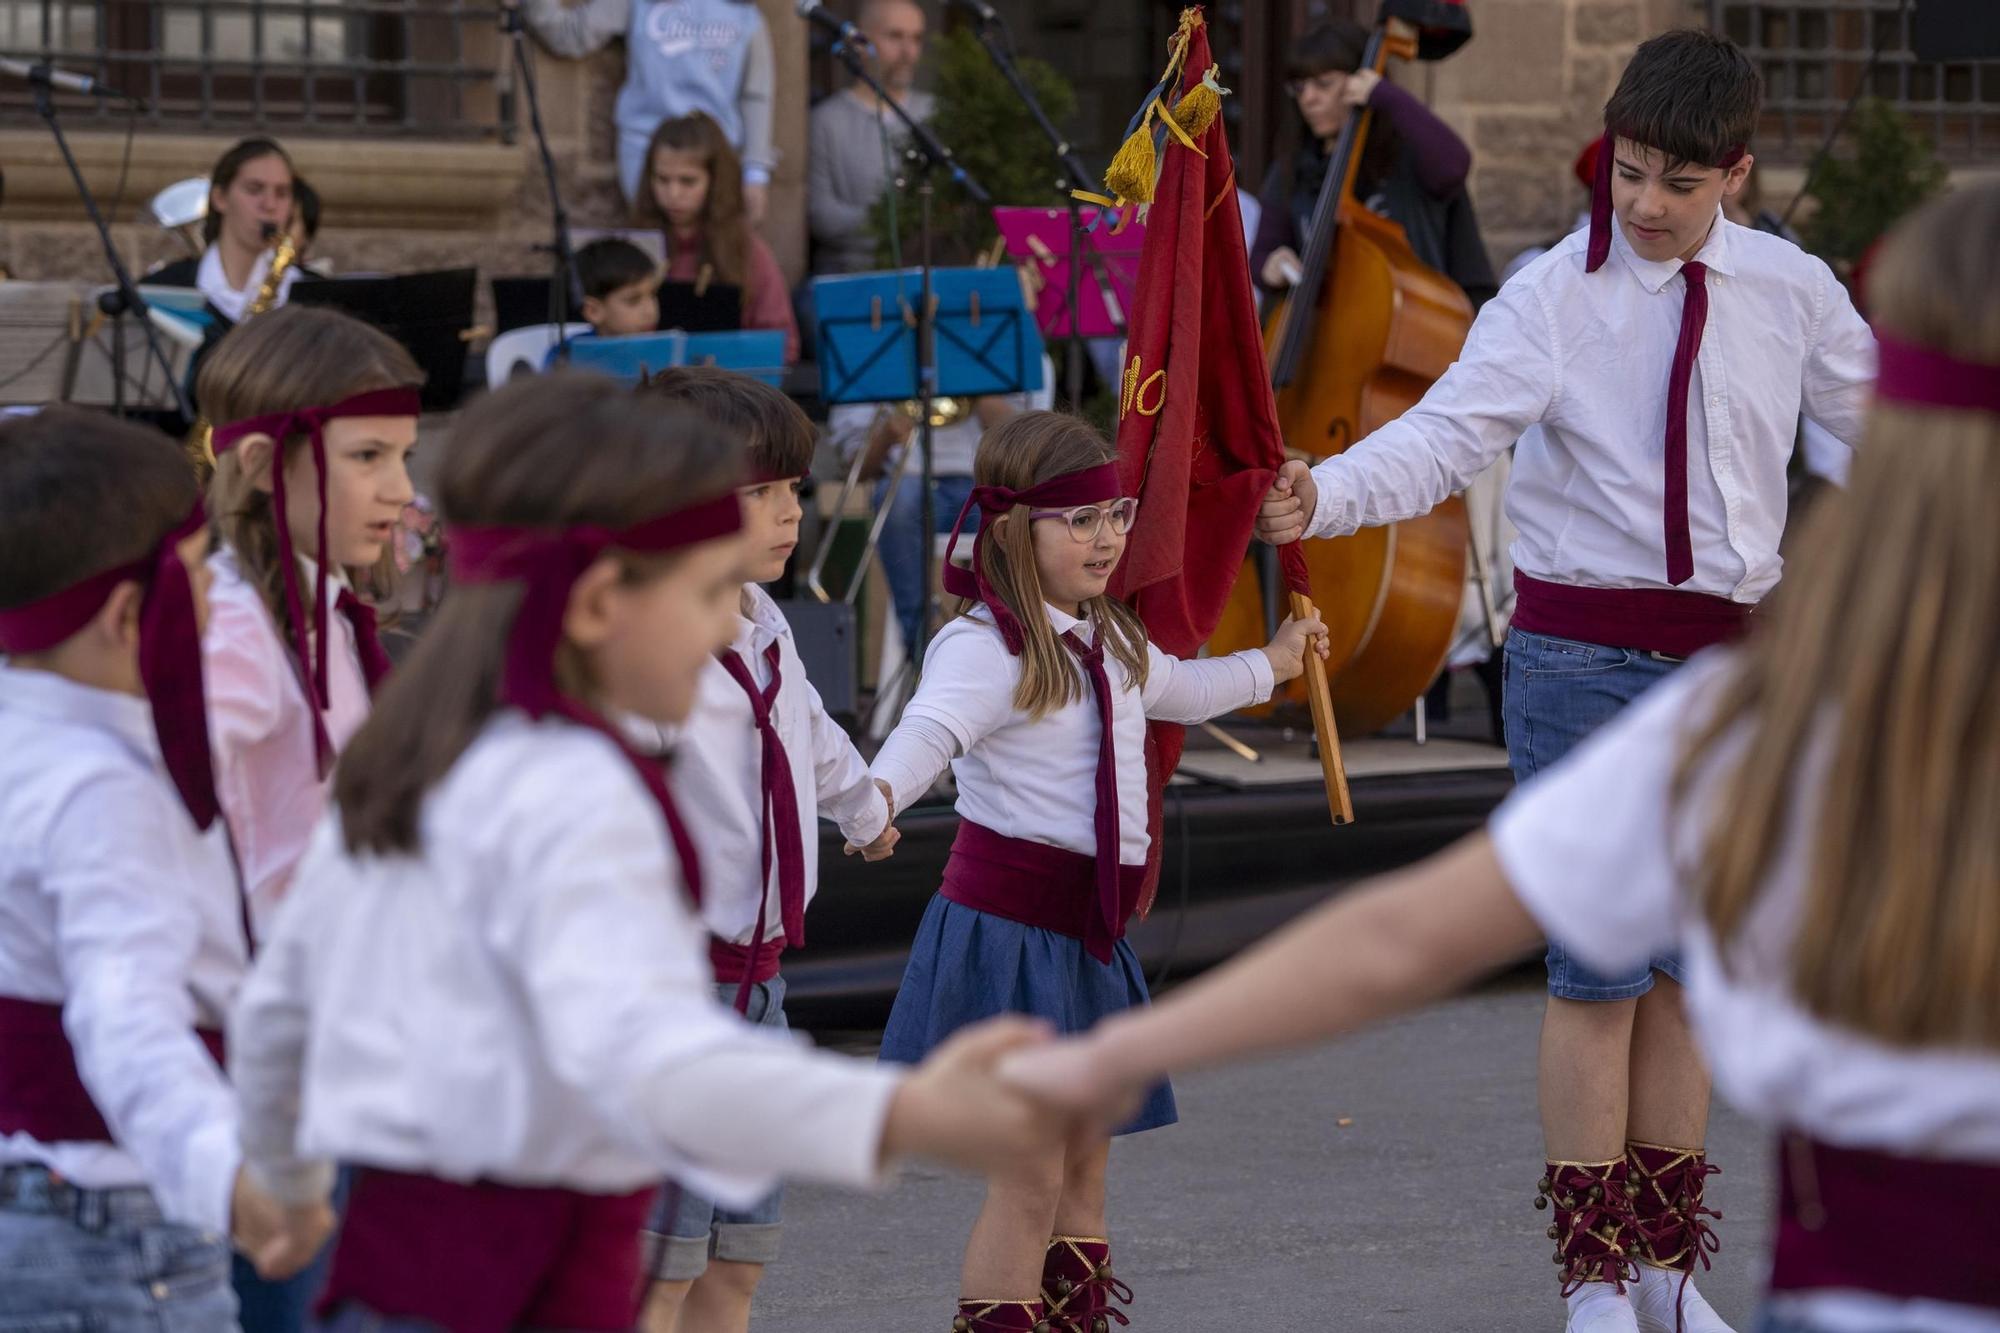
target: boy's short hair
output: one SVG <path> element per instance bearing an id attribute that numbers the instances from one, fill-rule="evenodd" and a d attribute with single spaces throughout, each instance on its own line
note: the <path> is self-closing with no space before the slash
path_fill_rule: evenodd
<path id="1" fill-rule="evenodd" d="M 574 252 L 579 282 L 584 297 L 604 299 L 620 289 L 655 276 L 658 266 L 646 252 L 630 242 L 612 236 L 591 242 Z"/>
<path id="2" fill-rule="evenodd" d="M 316 239 L 319 230 L 321 213 L 321 197 L 305 178 L 294 175 L 293 184 L 293 201 L 307 241 Z"/>
<path id="3" fill-rule="evenodd" d="M 684 405 L 745 443 L 756 476 L 793 477 L 808 474 L 817 443 L 817 432 L 803 410 L 780 390 L 752 377 L 710 366 L 668 368 L 652 377 L 642 390 Z"/>
<path id="4" fill-rule="evenodd" d="M 1761 78 L 1749 57 L 1727 38 L 1701 30 L 1681 28 L 1650 39 L 1638 47 L 1605 107 L 1605 123 L 1610 132 L 1662 152 L 1672 164 L 1717 165 L 1735 147 L 1748 144 L 1755 130 L 1761 103 Z"/>
<path id="5" fill-rule="evenodd" d="M 34 415 L 0 421 L 0 608 L 12 608 L 38 601 L 97 574 L 142 559 L 191 512 L 201 493 L 193 468 L 177 443 L 160 432 L 82 408 L 56 405 Z"/>

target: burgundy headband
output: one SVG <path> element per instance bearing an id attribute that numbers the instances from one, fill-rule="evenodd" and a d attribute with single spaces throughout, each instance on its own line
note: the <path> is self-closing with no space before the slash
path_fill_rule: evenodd
<path id="1" fill-rule="evenodd" d="M 77 633 L 99 612 L 117 584 L 138 581 L 144 589 L 140 610 L 139 667 L 167 771 L 197 828 L 207 829 L 217 814 L 203 686 L 200 634 L 191 585 L 177 546 L 205 526 L 205 513 L 200 502 L 141 559 L 101 572 L 35 602 L 0 611 L 0 653 L 31 653 L 54 648 Z"/>
<path id="2" fill-rule="evenodd" d="M 498 702 L 520 708 L 532 719 L 554 714 L 605 735 L 626 759 L 663 814 L 690 898 L 698 905 L 702 899 L 699 861 L 666 782 L 664 762 L 638 754 L 617 727 L 580 701 L 560 692 L 553 670 L 570 592 L 578 578 L 607 550 L 618 549 L 655 555 L 728 535 L 741 528 L 741 503 L 733 490 L 711 500 L 621 529 L 581 526 L 563 529 L 446 525 L 446 542 L 452 580 L 466 584 L 522 583 L 525 590 L 510 633 Z"/>
<path id="3" fill-rule="evenodd" d="M 1592 190 L 1586 272 L 1595 272 L 1607 260 L 1611 245 L 1612 205 L 1611 190 L 1616 133 L 1608 126 L 1598 146 Z M 1747 154 L 1747 144 L 1738 144 L 1727 150 L 1720 160 L 1710 165 L 1726 171 L 1738 163 Z"/>
<path id="4" fill-rule="evenodd" d="M 339 418 L 420 416 L 421 400 L 418 388 L 405 386 L 363 392 L 331 405 L 306 407 L 244 419 L 216 428 L 211 446 L 218 457 L 250 436 L 267 435 L 274 442 L 271 467 L 271 505 L 286 609 L 294 629 L 294 651 L 314 722 L 314 746 L 317 769 L 323 777 L 330 765 L 330 747 L 321 716 L 327 705 L 327 603 L 326 584 L 327 469 L 323 433 L 326 423 Z M 315 556 L 315 596 L 309 634 L 299 587 L 295 556 L 287 523 L 282 445 L 297 433 L 308 436 L 317 480 L 318 511 Z"/>
<path id="5" fill-rule="evenodd" d="M 1875 390 L 1878 401 L 1955 410 L 1969 410 L 2000 414 L 2000 365 L 1967 361 L 1928 347 L 1878 335 L 1878 376 Z"/>
<path id="6" fill-rule="evenodd" d="M 1116 464 L 1108 462 L 1079 471 L 1060 475 L 1021 491 L 997 486 L 982 486 L 973 488 L 956 521 L 947 548 L 942 580 L 945 591 L 955 596 L 982 602 L 990 610 L 1011 654 L 1020 655 L 1025 641 L 1018 620 L 986 578 L 981 551 L 991 525 L 983 520 L 973 545 L 970 571 L 955 564 L 952 558 L 963 525 L 976 506 L 985 516 L 999 516 L 1018 504 L 1061 506 L 1092 504 L 1119 498 L 1123 492 Z"/>

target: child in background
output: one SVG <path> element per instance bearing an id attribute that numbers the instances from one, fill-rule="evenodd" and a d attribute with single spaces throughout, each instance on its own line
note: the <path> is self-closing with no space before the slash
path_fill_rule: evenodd
<path id="1" fill-rule="evenodd" d="M 1151 645 L 1134 612 L 1105 593 L 1137 511 L 1137 500 L 1121 497 L 1113 450 L 1087 421 L 1051 412 L 1027 412 L 990 429 L 978 448 L 975 489 L 965 508 L 983 513 L 970 571 L 947 566 L 945 587 L 975 604 L 932 639 L 916 694 L 872 766 L 899 811 L 925 794 L 949 764 L 956 778 L 961 822 L 941 888 L 925 912 L 882 1043 L 883 1060 L 918 1060 L 967 1024 L 1005 1012 L 1026 1012 L 1070 1033 L 1148 1001 L 1142 969 L 1125 936 L 1149 857 L 1145 721 L 1198 722 L 1268 698 L 1275 684 L 1299 675 L 1319 621 L 1287 621 L 1269 647 L 1214 659 L 1176 660 Z M 1046 1328 L 1091 1330 L 1133 1297 L 1111 1274 L 1104 1199 L 1110 1136 L 1087 1135 L 1018 1161 L 993 1178 L 964 1253 L 957 1327 L 963 1333 Z M 1177 1119 L 1171 1090 L 1162 1082 L 1121 1133 L 1156 1128 Z"/>
<path id="2" fill-rule="evenodd" d="M 911 1072 L 816 1052 L 748 1025 L 713 998 L 701 868 L 661 761 L 636 752 L 611 718 L 684 722 L 704 670 L 732 636 L 741 604 L 743 447 L 697 418 L 599 377 L 564 373 L 506 385 L 462 418 L 438 477 L 455 587 L 342 759 L 333 812 L 319 830 L 240 1004 L 231 1033 L 248 1163 L 277 1196 L 296 1206 L 326 1197 L 325 1159 L 357 1167 L 323 1308 L 337 1329 L 629 1329 L 638 1314 L 641 1230 L 662 1177 L 681 1179 L 727 1206 L 747 1206 L 787 1174 L 866 1187 L 896 1158 L 916 1152 L 983 1168 L 1056 1142 L 1068 1128 L 1000 1087 L 988 1071 L 995 1058 L 1036 1035 L 1029 1024 L 990 1025 Z"/>
<path id="3" fill-rule="evenodd" d="M 236 1106 L 219 1069 L 223 1023 L 249 962 L 248 917 L 215 807 L 201 697 L 200 627 L 205 614 L 207 532 L 197 482 L 167 438 L 94 412 L 58 407 L 0 425 L 0 761 L 0 1097 L 0 1327 L 11 1329 L 236 1329 L 226 1234 L 274 1275 L 304 1263 L 332 1223 L 324 1208 L 310 1205 L 295 1219 L 297 1247 L 287 1242 L 274 1205 L 240 1171 Z"/>
<path id="4" fill-rule="evenodd" d="M 714 368 L 671 369 L 650 381 L 650 394 L 689 409 L 743 450 L 749 483 L 742 486 L 744 577 L 730 642 L 703 666 L 694 706 L 674 745 L 676 788 L 704 856 L 702 915 L 719 999 L 756 1024 L 786 1029 L 781 954 L 805 944 L 804 914 L 818 886 L 819 816 L 835 819 L 853 851 L 875 861 L 890 854 L 896 838 L 884 797 L 850 738 L 827 713 L 805 672 L 786 618 L 761 584 L 780 577 L 797 545 L 801 512 L 799 489 L 817 442 L 815 428 L 794 402 L 766 383 Z M 678 1323 L 710 1333 L 748 1329 L 752 1297 L 765 1265 L 778 1258 L 781 1194 L 775 1192 L 746 1209 L 724 1209 L 697 1193 L 676 1186 L 665 1191 L 649 1230 L 655 1256 L 645 1324 L 650 1333 L 672 1333 Z"/>
<path id="5" fill-rule="evenodd" d="M 581 314 L 598 336 L 627 336 L 657 332 L 659 314 L 658 291 L 661 273 L 651 257 L 631 242 L 609 236 L 592 242 L 575 251 L 577 275 L 583 298 Z"/>
<path id="6" fill-rule="evenodd" d="M 636 210 L 641 221 L 663 229 L 668 257 L 667 279 L 705 287 L 713 281 L 740 287 L 743 329 L 781 330 L 785 335 L 784 361 L 789 365 L 798 358 L 799 335 L 787 285 L 775 257 L 745 214 L 736 155 L 717 123 L 706 115 L 696 112 L 660 122 L 646 151 L 647 177 Z"/>

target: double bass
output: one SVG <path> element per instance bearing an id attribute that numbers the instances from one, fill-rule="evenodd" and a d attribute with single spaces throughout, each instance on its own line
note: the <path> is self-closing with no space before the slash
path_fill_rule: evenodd
<path id="1" fill-rule="evenodd" d="M 1313 215 L 1300 280 L 1267 321 L 1266 337 L 1279 423 L 1290 455 L 1315 460 L 1342 451 L 1411 408 L 1456 358 L 1472 322 L 1472 304 L 1453 280 L 1418 260 L 1401 225 L 1368 209 L 1355 195 L 1355 182 L 1371 118 L 1369 107 L 1352 108 L 1333 150 Z M 1315 601 L 1329 629 L 1333 703 L 1341 732 L 1357 736 L 1378 731 L 1410 708 L 1435 680 L 1452 643 L 1464 591 L 1469 526 L 1463 501 L 1455 495 L 1427 515 L 1339 538 L 1303 542 Z M 1255 552 L 1246 562 L 1211 645 L 1217 653 L 1263 643 L 1269 633 Z M 1391 18 L 1372 32 L 1362 64 L 1380 75 L 1391 56 L 1412 59 L 1418 50 L 1416 30 Z M 1300 698 L 1296 681 L 1279 698 Z"/>

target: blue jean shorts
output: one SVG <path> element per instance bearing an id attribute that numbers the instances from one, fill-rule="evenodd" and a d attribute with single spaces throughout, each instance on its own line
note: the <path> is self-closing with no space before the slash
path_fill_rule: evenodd
<path id="1" fill-rule="evenodd" d="M 1628 704 L 1675 669 L 1678 661 L 1648 653 L 1509 629 L 1506 645 L 1503 691 L 1503 721 L 1512 772 L 1517 784 L 1555 763 Z M 1636 998 L 1651 989 L 1655 970 L 1678 982 L 1683 979 L 1680 960 L 1668 954 L 1652 958 L 1647 966 L 1628 973 L 1606 975 L 1595 972 L 1570 955 L 1559 940 L 1551 939 L 1546 953 L 1549 993 L 1558 998 L 1585 1001 L 1616 1001 Z M 1618 885 L 1603 885 L 1601 892 L 1617 893 Z"/>
<path id="2" fill-rule="evenodd" d="M 781 1231 L 782 1186 L 743 1211 L 721 1208 L 708 1199 L 669 1183 L 662 1192 L 645 1236 L 647 1273 L 654 1281 L 690 1281 L 701 1276 L 711 1260 L 767 1265 L 778 1257 Z M 783 1007 L 785 983 L 782 976 L 751 986 L 746 1020 L 761 1026 L 789 1030 Z M 738 983 L 717 983 L 717 999 L 733 1009 L 739 989 Z"/>
<path id="3" fill-rule="evenodd" d="M 71 1186 L 37 1165 L 0 1166 L 0 1330 L 40 1333 L 232 1333 L 238 1329 L 237 1306 L 230 1284 L 229 1247 L 225 1238 L 164 1220 L 151 1192 L 143 1188 L 92 1190 Z"/>

